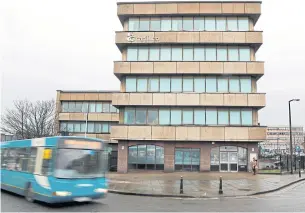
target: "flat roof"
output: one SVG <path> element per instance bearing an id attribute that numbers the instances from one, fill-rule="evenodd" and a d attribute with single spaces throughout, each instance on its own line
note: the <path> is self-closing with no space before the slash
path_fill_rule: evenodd
<path id="1" fill-rule="evenodd" d="M 162 4 L 179 3 L 260 3 L 261 5 L 262 1 L 154 1 L 136 2 L 131 1 L 129 2 L 117 2 L 117 5 L 126 4 Z"/>
<path id="2" fill-rule="evenodd" d="M 115 93 L 120 92 L 119 90 L 55 90 L 63 93 Z"/>

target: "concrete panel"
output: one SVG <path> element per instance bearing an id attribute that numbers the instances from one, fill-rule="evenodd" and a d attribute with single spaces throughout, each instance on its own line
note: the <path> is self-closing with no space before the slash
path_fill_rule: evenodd
<path id="1" fill-rule="evenodd" d="M 204 141 L 224 141 L 225 137 L 225 127 L 200 127 L 200 139 Z"/>
<path id="2" fill-rule="evenodd" d="M 246 32 L 246 43 L 263 43 L 262 33 L 260 32 Z"/>
<path id="3" fill-rule="evenodd" d="M 177 32 L 177 42 L 186 43 L 198 43 L 200 40 L 199 32 Z"/>
<path id="4" fill-rule="evenodd" d="M 71 93 L 70 96 L 70 100 L 76 100 L 74 101 L 78 100 L 81 101 L 85 99 L 85 94 L 83 93 Z"/>
<path id="5" fill-rule="evenodd" d="M 175 106 L 177 103 L 177 98 L 176 94 L 164 93 L 154 93 L 152 94 L 153 96 L 153 105 L 170 105 Z"/>
<path id="6" fill-rule="evenodd" d="M 200 94 L 200 105 L 203 106 L 223 106 L 224 104 L 224 94 Z"/>
<path id="7" fill-rule="evenodd" d="M 245 13 L 248 14 L 261 14 L 261 4 L 259 3 L 245 3 Z"/>
<path id="8" fill-rule="evenodd" d="M 93 101 L 99 100 L 99 94 L 97 93 L 86 93 L 84 99 L 84 100 L 88 100 Z"/>
<path id="9" fill-rule="evenodd" d="M 97 113 L 97 120 L 102 121 L 112 121 L 112 113 Z"/>
<path id="10" fill-rule="evenodd" d="M 222 13 L 225 14 L 244 14 L 245 12 L 245 4 L 243 3 L 222 3 Z"/>
<path id="11" fill-rule="evenodd" d="M 151 138 L 151 126 L 128 126 L 128 139 L 131 140 L 150 140 Z"/>
<path id="12" fill-rule="evenodd" d="M 224 106 L 247 106 L 247 94 L 224 94 Z"/>
<path id="13" fill-rule="evenodd" d="M 131 73 L 144 74 L 152 74 L 153 72 L 153 62 L 131 62 Z"/>
<path id="14" fill-rule="evenodd" d="M 187 127 L 187 140 L 196 141 L 200 141 L 200 127 Z M 177 128 L 176 130 L 176 135 L 177 133 Z"/>
<path id="15" fill-rule="evenodd" d="M 112 105 L 129 105 L 129 93 L 113 93 L 112 96 Z"/>
<path id="16" fill-rule="evenodd" d="M 222 35 L 222 40 L 223 38 L 222 42 L 225 43 L 245 43 L 246 39 L 246 33 L 244 32 L 223 32 Z"/>
<path id="17" fill-rule="evenodd" d="M 185 73 L 189 73 L 193 74 L 201 72 L 200 71 L 200 65 L 199 67 L 200 63 L 198 62 L 177 62 L 177 73 L 183 74 Z"/>
<path id="18" fill-rule="evenodd" d="M 194 106 L 199 105 L 200 101 L 199 100 L 199 94 L 189 94 L 181 93 L 177 93 L 177 105 L 186 106 Z"/>
<path id="19" fill-rule="evenodd" d="M 199 14 L 200 10 L 200 8 L 199 3 L 178 3 L 178 14 Z"/>
<path id="20" fill-rule="evenodd" d="M 58 120 L 62 120 L 62 121 L 66 120 L 70 120 L 70 113 L 59 113 L 58 116 Z"/>
<path id="21" fill-rule="evenodd" d="M 258 111 L 253 109 L 252 113 L 253 125 L 258 125 Z"/>
<path id="22" fill-rule="evenodd" d="M 154 73 L 158 73 L 159 74 L 164 73 L 168 74 L 166 73 L 172 74 L 176 73 L 177 65 L 177 63 L 175 62 L 154 62 Z"/>
<path id="23" fill-rule="evenodd" d="M 187 140 L 188 137 L 188 133 L 187 128 L 189 127 L 177 126 L 176 129 L 176 140 Z"/>
<path id="24" fill-rule="evenodd" d="M 266 128 L 264 127 L 250 127 L 249 130 L 249 140 L 255 140 L 262 141 L 266 140 Z"/>
<path id="25" fill-rule="evenodd" d="M 221 3 L 200 3 L 200 13 L 203 14 L 221 14 L 222 12 L 222 10 Z"/>
<path id="26" fill-rule="evenodd" d="M 175 140 L 175 127 L 165 126 L 152 126 L 152 140 Z"/>
<path id="27" fill-rule="evenodd" d="M 224 65 L 224 73 L 229 74 L 246 74 L 247 72 L 247 63 L 245 62 L 225 62 Z"/>
<path id="28" fill-rule="evenodd" d="M 128 133 L 128 126 L 122 126 L 118 125 L 116 126 L 112 126 L 111 129 L 111 138 L 116 139 L 127 139 Z"/>
<path id="29" fill-rule="evenodd" d="M 111 101 L 112 99 L 112 94 L 114 93 L 99 93 L 98 95 L 98 99 L 96 100 L 105 101 Z"/>
<path id="30" fill-rule="evenodd" d="M 222 32 L 200 32 L 200 42 L 203 43 L 222 43 Z"/>
<path id="31" fill-rule="evenodd" d="M 60 100 L 63 100 L 61 101 L 66 100 L 70 100 L 70 93 L 61 93 L 60 96 Z"/>
<path id="32" fill-rule="evenodd" d="M 114 121 L 119 122 L 119 113 L 111 113 L 111 121 Z"/>
<path id="33" fill-rule="evenodd" d="M 98 121 L 98 113 L 89 113 L 88 116 L 88 120 L 93 121 Z M 84 118 L 86 115 L 84 112 L 83 114 Z"/>
<path id="34" fill-rule="evenodd" d="M 225 140 L 228 141 L 247 141 L 249 137 L 248 131 L 248 127 L 225 127 Z"/>
<path id="35" fill-rule="evenodd" d="M 259 74 L 263 75 L 264 73 L 264 62 L 247 62 L 247 73 L 250 74 Z"/>
<path id="36" fill-rule="evenodd" d="M 117 14 L 120 15 L 129 14 L 133 14 L 133 4 L 121 4 L 123 5 L 118 5 L 117 8 Z"/>
<path id="37" fill-rule="evenodd" d="M 224 63 L 222 62 L 200 62 L 200 73 L 205 74 L 222 74 L 224 71 Z"/>
<path id="38" fill-rule="evenodd" d="M 158 38 L 158 42 L 161 43 L 166 43 L 177 42 L 177 33 L 175 32 L 155 32 L 155 37 Z"/>
<path id="39" fill-rule="evenodd" d="M 114 73 L 123 74 L 123 73 L 125 74 L 129 74 L 130 72 L 130 62 L 114 62 Z"/>
<path id="40" fill-rule="evenodd" d="M 248 94 L 248 106 L 265 106 L 266 104 L 266 99 L 265 94 Z"/>
<path id="41" fill-rule="evenodd" d="M 156 4 L 134 4 L 134 14 L 155 14 L 156 8 Z"/>
<path id="42" fill-rule="evenodd" d="M 176 3 L 168 3 L 166 4 L 156 4 L 156 14 L 174 14 L 178 13 L 178 7 Z"/>
<path id="43" fill-rule="evenodd" d="M 151 94 L 145 93 L 130 93 L 129 101 L 129 105 L 152 105 L 153 103 L 152 94 L 150 93 Z"/>
<path id="44" fill-rule="evenodd" d="M 86 118 L 86 117 L 85 113 L 70 113 L 70 120 L 81 121 L 85 120 Z"/>

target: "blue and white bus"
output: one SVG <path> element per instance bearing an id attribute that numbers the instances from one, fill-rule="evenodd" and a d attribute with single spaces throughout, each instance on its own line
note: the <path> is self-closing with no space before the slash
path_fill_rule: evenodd
<path id="1" fill-rule="evenodd" d="M 49 203 L 68 202 L 87 202 L 96 199 L 106 197 L 108 190 L 108 184 L 105 176 L 108 164 L 108 153 L 106 149 L 106 143 L 97 139 L 81 137 L 60 136 L 52 137 L 4 142 L 1 143 L 1 188 L 24 196 L 30 202 L 37 200 Z"/>

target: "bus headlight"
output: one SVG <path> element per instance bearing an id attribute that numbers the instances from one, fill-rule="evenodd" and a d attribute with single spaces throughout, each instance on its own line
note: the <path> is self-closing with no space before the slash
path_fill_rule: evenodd
<path id="1" fill-rule="evenodd" d="M 100 188 L 98 188 L 94 190 L 96 193 L 108 193 L 108 190 L 106 189 Z"/>
<path id="2" fill-rule="evenodd" d="M 65 191 L 64 191 L 57 191 L 53 193 L 53 195 L 58 196 L 69 196 L 73 193 Z"/>

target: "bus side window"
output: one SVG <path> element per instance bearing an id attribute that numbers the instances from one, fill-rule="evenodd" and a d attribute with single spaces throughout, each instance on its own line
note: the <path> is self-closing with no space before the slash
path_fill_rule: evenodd
<path id="1" fill-rule="evenodd" d="M 15 170 L 16 160 L 16 149 L 13 149 L 9 148 L 11 149 L 6 149 L 6 153 L 4 153 L 4 162 L 2 162 L 2 167 L 7 169 L 10 170 Z"/>
<path id="2" fill-rule="evenodd" d="M 26 148 L 20 148 L 16 149 L 16 159 L 15 170 L 18 171 L 23 171 L 27 172 L 28 163 L 29 159 L 29 153 L 28 153 Z"/>
<path id="3" fill-rule="evenodd" d="M 4 148 L 6 149 L 2 149 L 1 154 L 1 168 L 6 169 L 7 167 L 8 154 L 9 150 L 8 148 Z"/>
<path id="4" fill-rule="evenodd" d="M 28 149 L 29 157 L 27 169 L 28 172 L 33 173 L 34 173 L 34 171 L 36 163 L 37 148 L 35 147 L 30 147 L 32 148 Z"/>

